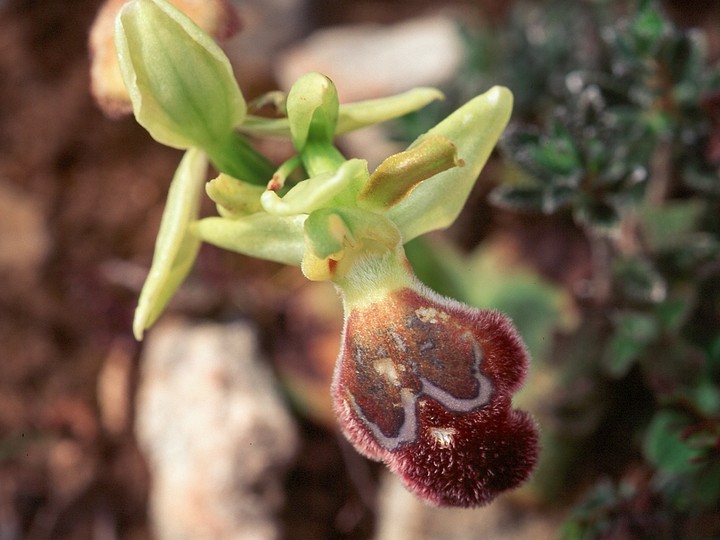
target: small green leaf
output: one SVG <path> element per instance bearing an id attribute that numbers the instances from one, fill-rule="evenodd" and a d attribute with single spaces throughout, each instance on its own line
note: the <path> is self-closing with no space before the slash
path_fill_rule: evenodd
<path id="1" fill-rule="evenodd" d="M 558 123 L 554 127 L 553 131 L 550 136 L 544 137 L 537 146 L 531 148 L 531 158 L 539 165 L 550 171 L 555 175 L 569 175 L 581 167 L 581 165 L 578 153 L 570 134 L 565 128 Z"/>
<path id="2" fill-rule="evenodd" d="M 681 433 L 688 425 L 688 420 L 683 414 L 670 410 L 660 410 L 656 414 L 647 430 L 644 445 L 645 456 L 659 468 L 667 472 L 676 473 L 689 472 L 697 469 L 698 466 L 691 461 L 699 455 L 699 451 L 693 448 L 681 437 Z"/>
<path id="3" fill-rule="evenodd" d="M 664 301 L 667 296 L 667 284 L 664 278 L 649 260 L 639 256 L 627 256 L 614 259 L 611 269 L 618 290 L 625 298 L 641 302 L 654 304 Z"/>
<path id="4" fill-rule="evenodd" d="M 698 409 L 709 416 L 720 414 L 720 387 L 708 377 L 701 380 L 689 391 L 691 401 L 695 404 Z"/>
<path id="5" fill-rule="evenodd" d="M 416 147 L 429 137 L 440 135 L 446 137 L 456 146 L 458 158 L 464 162 L 465 166 L 452 168 L 438 174 L 420 184 L 398 204 L 392 207 L 386 214 L 399 228 L 405 242 L 429 231 L 449 226 L 460 212 L 481 170 L 510 118 L 513 98 L 511 92 L 507 88 L 496 86 L 465 104 L 413 143 L 410 148 Z"/>
<path id="6" fill-rule="evenodd" d="M 136 119 L 157 141 L 169 146 L 183 149 L 193 146 L 205 148 L 225 139 L 246 115 L 246 104 L 235 79 L 228 59 L 216 43 L 186 16 L 165 0 L 133 0 L 122 8 L 116 20 L 116 42 L 122 74 L 130 95 Z"/>
<path id="7" fill-rule="evenodd" d="M 203 241 L 225 249 L 246 255 L 290 265 L 300 265 L 305 249 L 303 226 L 306 216 L 302 215 L 283 217 L 260 213 L 231 220 L 219 217 L 210 217 L 192 223 L 190 227 L 191 232 Z"/>
<path id="8" fill-rule="evenodd" d="M 655 251 L 663 250 L 680 245 L 686 241 L 689 234 L 693 232 L 707 205 L 701 200 L 691 199 L 682 201 L 669 201 L 660 206 L 645 206 L 641 208 L 638 214 L 645 241 L 649 242 L 649 247 Z"/>
<path id="9" fill-rule="evenodd" d="M 627 374 L 636 361 L 658 334 L 657 322 L 651 317 L 642 313 L 629 312 L 617 313 L 613 320 L 615 331 L 608 343 L 603 360 L 604 366 L 609 375 L 615 378 L 622 378 Z"/>
<path id="10" fill-rule="evenodd" d="M 197 218 L 200 202 L 200 197 L 208 165 L 206 155 L 197 149 L 190 149 L 185 154 L 179 165 L 171 183 L 156 242 L 152 265 L 140 295 L 133 322 L 133 332 L 137 340 L 142 340 L 144 330 L 150 327 L 160 315 L 171 298 L 191 269 L 200 246 L 200 240 L 191 234 L 188 229 L 190 222 Z"/>
<path id="11" fill-rule="evenodd" d="M 648 54 L 654 49 L 661 38 L 666 28 L 665 20 L 661 12 L 651 3 L 647 1 L 646 5 L 642 6 L 634 20 L 631 21 L 631 27 L 632 35 L 635 39 L 639 48 L 639 52 Z"/>
<path id="12" fill-rule="evenodd" d="M 654 311 L 654 315 L 660 326 L 664 331 L 677 332 L 686 321 L 691 312 L 692 303 L 689 298 L 670 298 L 656 305 Z"/>

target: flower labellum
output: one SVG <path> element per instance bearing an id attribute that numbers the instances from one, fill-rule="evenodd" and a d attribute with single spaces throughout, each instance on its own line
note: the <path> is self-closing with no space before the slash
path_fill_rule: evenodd
<path id="1" fill-rule="evenodd" d="M 511 397 L 523 383 L 527 370 L 528 356 L 523 342 L 509 319 L 498 312 L 473 308 L 438 295 L 417 281 L 401 251 L 394 254 L 377 255 L 355 263 L 351 275 L 336 281 L 343 292 L 346 316 L 342 349 L 336 367 L 333 384 L 333 402 L 344 433 L 360 452 L 372 459 L 384 461 L 392 471 L 398 474 L 409 489 L 432 504 L 471 507 L 487 504 L 503 491 L 516 487 L 529 477 L 537 461 L 539 449 L 537 428 L 529 414 L 512 408 Z M 366 283 L 369 278 L 380 284 L 373 295 L 362 294 L 355 284 Z"/>

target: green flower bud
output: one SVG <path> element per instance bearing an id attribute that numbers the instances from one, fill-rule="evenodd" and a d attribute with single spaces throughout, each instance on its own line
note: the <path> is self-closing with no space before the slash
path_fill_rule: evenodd
<path id="1" fill-rule="evenodd" d="M 122 74 L 130 95 L 136 119 L 158 142 L 176 148 L 200 147 L 205 149 L 227 139 L 234 128 L 243 121 L 246 113 L 246 104 L 235 79 L 228 59 L 216 43 L 185 15 L 165 0 L 134 0 L 122 8 L 116 20 L 116 41 Z"/>

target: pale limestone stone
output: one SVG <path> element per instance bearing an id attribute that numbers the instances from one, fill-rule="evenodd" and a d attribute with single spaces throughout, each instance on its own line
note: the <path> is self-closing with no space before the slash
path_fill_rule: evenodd
<path id="1" fill-rule="evenodd" d="M 401 538 L 409 538 L 419 540 L 554 540 L 561 518 L 549 512 L 535 512 L 521 501 L 513 500 L 513 495 L 505 496 L 485 507 L 472 509 L 433 507 L 422 501 L 405 489 L 397 476 L 386 471 L 383 476 L 378 501 L 378 518 L 374 540 L 395 540 Z"/>
<path id="2" fill-rule="evenodd" d="M 281 87 L 286 90 L 303 74 L 310 71 L 318 71 L 330 77 L 336 85 L 342 102 L 381 97 L 401 92 L 419 86 L 432 86 L 439 85 L 456 75 L 463 56 L 463 48 L 455 21 L 446 15 L 429 15 L 393 25 L 379 25 L 365 24 L 322 29 L 279 56 L 276 69 L 276 75 Z"/>
<path id="3" fill-rule="evenodd" d="M 281 537 L 275 516 L 283 501 L 281 478 L 297 447 L 296 429 L 278 393 L 269 370 L 258 353 L 256 338 L 250 326 L 240 322 L 229 324 L 192 324 L 167 320 L 149 332 L 142 360 L 141 380 L 137 404 L 137 436 L 148 462 L 152 480 L 150 500 L 152 522 L 158 539 L 271 539 Z"/>

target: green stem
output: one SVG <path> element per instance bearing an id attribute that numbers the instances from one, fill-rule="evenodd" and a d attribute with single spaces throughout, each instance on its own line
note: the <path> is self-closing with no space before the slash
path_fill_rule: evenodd
<path id="1" fill-rule="evenodd" d="M 325 173 L 331 173 L 337 170 L 346 160 L 346 159 L 334 145 L 326 142 L 317 142 L 308 140 L 302 150 L 301 155 L 303 165 L 310 178 Z"/>
<path id="2" fill-rule="evenodd" d="M 213 164 L 222 172 L 240 180 L 257 185 L 265 185 L 272 178 L 275 168 L 272 163 L 254 149 L 249 142 L 233 131 L 226 139 L 215 144 L 209 145 L 205 150 Z"/>
<path id="3" fill-rule="evenodd" d="M 413 287 L 417 285 L 417 280 L 409 269 L 402 246 L 392 250 L 362 251 L 358 253 L 349 254 L 353 261 L 347 261 L 346 271 L 341 275 L 336 275 L 334 282 L 342 292 L 345 305 L 352 305 L 356 307 L 380 301 L 386 297 L 390 292 L 406 287 Z"/>

